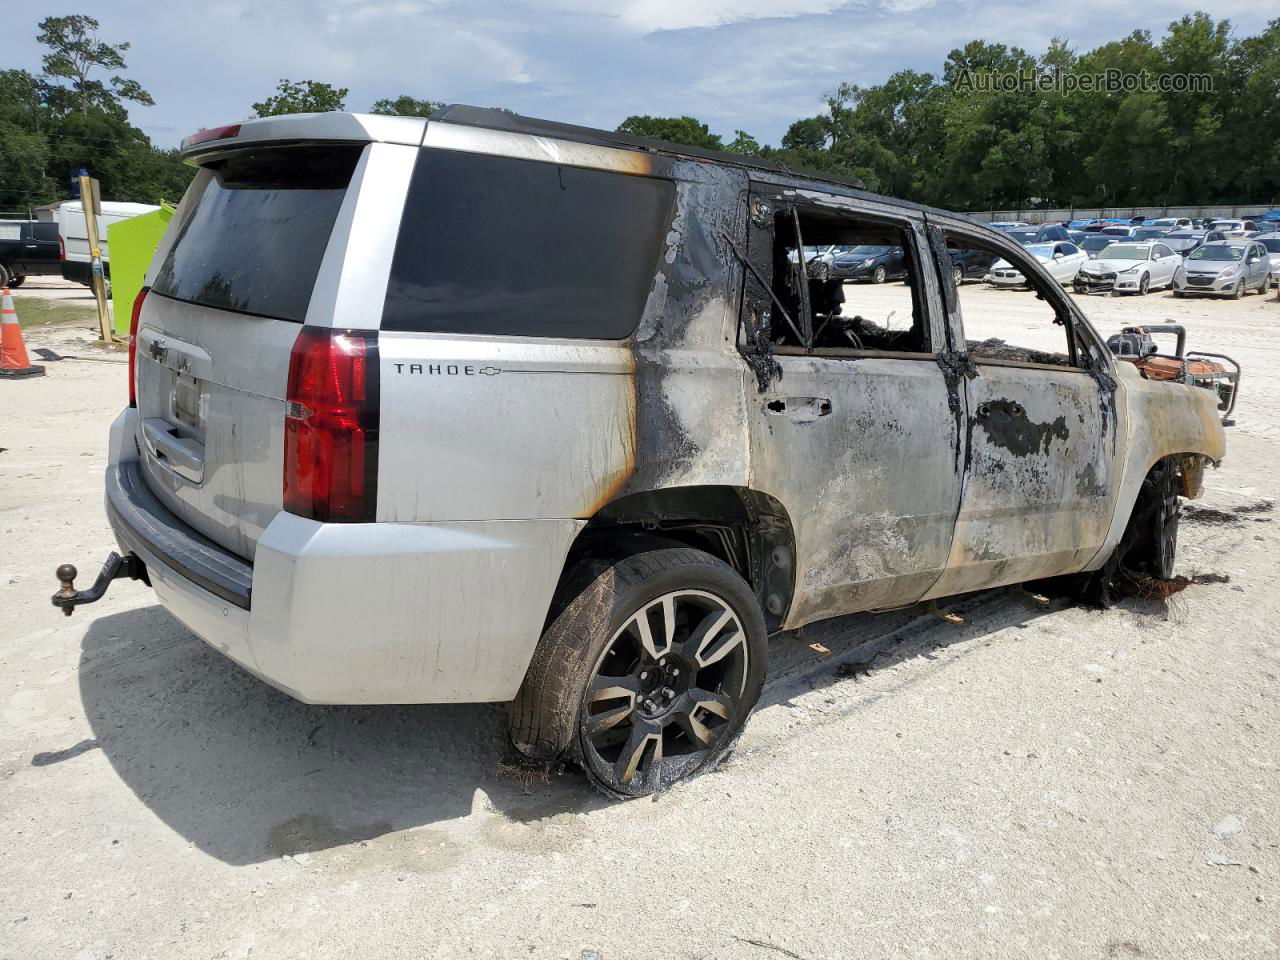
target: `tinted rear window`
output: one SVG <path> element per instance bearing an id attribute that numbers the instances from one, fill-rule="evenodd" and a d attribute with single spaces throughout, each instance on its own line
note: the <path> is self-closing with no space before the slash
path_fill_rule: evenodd
<path id="1" fill-rule="evenodd" d="M 196 178 L 183 203 L 195 202 L 156 277 L 152 292 L 197 304 L 297 322 L 303 322 L 328 240 L 362 147 L 326 145 L 239 152 L 203 165 L 209 174 Z"/>
<path id="2" fill-rule="evenodd" d="M 475 334 L 614 339 L 628 337 L 640 319 L 671 217 L 675 184 L 665 180 L 493 156 L 427 149 L 419 155 L 402 219 L 383 315 L 383 329 Z"/>
<path id="3" fill-rule="evenodd" d="M 35 222 L 32 225 L 33 240 L 39 241 L 56 242 L 59 238 L 58 224 L 51 222 Z"/>

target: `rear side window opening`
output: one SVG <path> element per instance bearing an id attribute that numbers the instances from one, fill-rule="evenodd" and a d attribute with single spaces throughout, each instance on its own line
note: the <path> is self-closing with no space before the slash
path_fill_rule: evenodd
<path id="1" fill-rule="evenodd" d="M 404 210 L 383 312 L 382 329 L 402 331 L 619 340 L 631 335 L 640 320 L 673 213 L 675 185 L 669 180 L 487 155 L 424 148 L 417 161 Z"/>
<path id="2" fill-rule="evenodd" d="M 196 304 L 299 323 L 304 321 L 326 247 L 363 146 L 328 144 L 239 151 L 204 163 L 187 196 L 197 201 L 186 216 L 152 286 L 153 293 Z"/>

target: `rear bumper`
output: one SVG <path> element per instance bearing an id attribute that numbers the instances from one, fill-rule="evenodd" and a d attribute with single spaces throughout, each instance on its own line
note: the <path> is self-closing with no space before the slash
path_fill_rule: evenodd
<path id="1" fill-rule="evenodd" d="M 567 551 L 584 522 L 576 520 L 494 521 L 426 524 L 391 523 L 325 524 L 282 512 L 265 529 L 252 564 L 212 543 L 168 512 L 146 487 L 128 437 L 137 412 L 129 410 L 113 426 L 112 459 L 107 478 L 107 511 L 120 546 L 142 558 L 161 604 L 195 633 L 264 681 L 307 703 L 347 704 L 506 701 L 517 693 L 537 643 Z"/>

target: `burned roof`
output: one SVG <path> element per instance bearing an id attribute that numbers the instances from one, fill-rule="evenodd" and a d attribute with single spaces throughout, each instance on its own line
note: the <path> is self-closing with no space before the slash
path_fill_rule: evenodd
<path id="1" fill-rule="evenodd" d="M 797 169 L 767 159 L 722 151 L 712 150 L 614 131 L 609 131 L 522 116 L 506 110 L 451 104 L 432 114 L 429 119 L 469 126 L 548 137 L 595 145 L 619 147 L 671 154 L 771 172 L 776 174 L 832 183 L 865 191 L 865 184 L 857 178 L 839 176 L 828 173 Z"/>

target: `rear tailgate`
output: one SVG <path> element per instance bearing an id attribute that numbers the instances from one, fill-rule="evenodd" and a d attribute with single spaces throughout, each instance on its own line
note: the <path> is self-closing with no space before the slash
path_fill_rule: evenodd
<path id="1" fill-rule="evenodd" d="M 305 317 L 327 245 L 361 151 L 357 144 L 313 144 L 246 148 L 206 161 L 183 202 L 181 217 L 143 305 L 137 337 L 137 401 L 140 417 L 137 439 L 147 483 L 158 498 L 180 518 L 223 547 L 251 560 L 263 530 L 282 508 L 285 398 L 291 349 Z"/>

